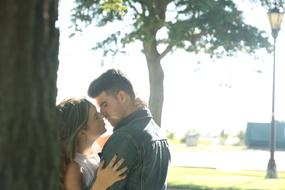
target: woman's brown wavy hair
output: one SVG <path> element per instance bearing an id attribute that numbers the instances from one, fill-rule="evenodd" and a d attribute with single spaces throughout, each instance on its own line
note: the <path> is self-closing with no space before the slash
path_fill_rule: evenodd
<path id="1" fill-rule="evenodd" d="M 60 185 L 62 190 L 64 189 L 64 177 L 66 170 L 66 166 L 72 161 L 77 150 L 78 138 L 78 134 L 80 130 L 87 127 L 87 123 L 88 119 L 89 109 L 92 104 L 84 98 L 75 99 L 77 98 L 70 98 L 72 99 L 67 99 L 63 101 L 57 105 L 57 127 L 59 136 L 61 156 L 60 169 Z"/>

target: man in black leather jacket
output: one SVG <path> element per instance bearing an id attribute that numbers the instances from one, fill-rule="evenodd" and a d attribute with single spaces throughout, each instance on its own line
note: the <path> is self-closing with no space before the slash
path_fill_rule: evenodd
<path id="1" fill-rule="evenodd" d="M 138 106 L 136 100 L 134 91 L 131 82 L 125 77 L 123 73 L 118 70 L 110 69 L 93 81 L 90 85 L 88 91 L 88 95 L 95 99 L 96 104 L 100 107 L 101 112 L 114 128 L 113 133 L 104 146 L 102 153 L 102 158 L 107 163 L 110 161 L 114 154 L 116 154 L 120 157 L 125 159 L 125 163 L 128 167 L 127 178 L 114 184 L 113 186 L 108 189 L 113 190 L 166 190 L 167 188 L 166 178 L 170 161 L 170 153 L 166 136 L 163 131 L 154 121 L 148 109 L 144 106 Z"/>

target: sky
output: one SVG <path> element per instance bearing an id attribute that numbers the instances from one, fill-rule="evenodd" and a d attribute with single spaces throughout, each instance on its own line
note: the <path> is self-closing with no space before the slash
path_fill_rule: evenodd
<path id="1" fill-rule="evenodd" d="M 165 76 L 164 83 L 165 95 L 162 119 L 162 127 L 169 131 L 182 135 L 193 130 L 206 134 L 220 133 L 221 129 L 233 132 L 245 130 L 247 122 L 271 122 L 273 54 L 262 52 L 256 55 L 256 58 L 241 54 L 237 56 L 220 59 L 212 59 L 205 55 L 197 55 L 186 53 L 182 51 L 178 51 L 168 55 L 161 61 Z M 93 26 L 87 27 L 84 32 L 71 38 L 68 37 L 72 32 L 70 19 L 69 15 L 73 5 L 70 1 L 60 1 L 58 25 L 60 29 L 60 41 L 58 78 L 57 82 L 58 90 L 57 102 L 69 97 L 80 96 L 87 96 L 87 89 L 91 81 L 109 68 L 117 68 L 126 73 L 134 85 L 134 89 L 139 96 L 147 101 L 149 95 L 148 72 L 144 56 L 139 50 L 136 44 L 130 47 L 126 55 L 120 55 L 113 59 L 107 58 L 102 65 L 102 53 L 91 50 L 95 43 L 105 37 L 112 32 L 112 27 L 121 27 L 117 25 L 104 29 Z M 276 120 L 285 121 L 285 71 L 284 54 L 285 46 L 284 42 L 285 32 L 281 27 L 276 46 L 276 69 L 275 116 Z M 246 3 L 239 3 L 241 9 L 245 11 L 246 22 L 267 31 L 270 36 L 270 27 L 266 13 L 267 9 L 254 7 Z"/>

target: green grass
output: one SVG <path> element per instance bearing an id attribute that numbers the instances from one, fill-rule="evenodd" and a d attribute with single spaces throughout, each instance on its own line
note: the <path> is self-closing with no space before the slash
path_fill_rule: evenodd
<path id="1" fill-rule="evenodd" d="M 171 188 L 185 189 L 198 190 L 285 190 L 285 173 L 278 172 L 278 179 L 265 179 L 266 171 L 225 171 L 213 169 L 205 168 L 174 167 L 171 167 L 168 178 L 168 187 Z"/>

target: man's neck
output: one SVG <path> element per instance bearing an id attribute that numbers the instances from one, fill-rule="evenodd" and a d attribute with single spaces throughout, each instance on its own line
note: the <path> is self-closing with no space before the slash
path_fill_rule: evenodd
<path id="1" fill-rule="evenodd" d="M 127 117 L 133 113 L 138 110 L 138 108 L 133 106 L 130 106 L 132 107 L 128 107 L 130 108 L 126 110 L 125 119 Z"/>

